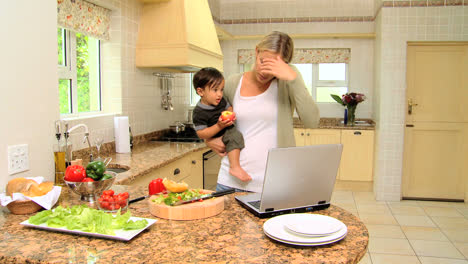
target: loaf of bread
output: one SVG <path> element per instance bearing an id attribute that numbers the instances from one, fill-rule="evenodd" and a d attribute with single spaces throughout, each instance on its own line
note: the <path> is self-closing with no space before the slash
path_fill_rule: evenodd
<path id="1" fill-rule="evenodd" d="M 30 179 L 20 178 L 16 178 L 9 181 L 7 185 L 6 192 L 8 196 L 12 196 L 13 193 L 21 193 L 25 195 L 30 197 L 41 196 L 46 194 L 52 190 L 54 186 L 54 182 L 44 182 L 39 184 L 35 181 Z"/>
<path id="2" fill-rule="evenodd" d="M 184 182 L 177 183 L 171 180 L 164 178 L 163 180 L 163 184 L 165 188 L 169 191 L 174 192 L 183 192 L 187 190 L 188 188 L 188 184 Z"/>

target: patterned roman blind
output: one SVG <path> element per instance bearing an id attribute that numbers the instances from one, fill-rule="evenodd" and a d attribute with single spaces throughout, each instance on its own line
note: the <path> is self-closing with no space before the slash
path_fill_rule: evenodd
<path id="1" fill-rule="evenodd" d="M 349 63 L 351 56 L 351 49 L 347 48 L 315 48 L 311 49 L 295 49 L 293 58 L 291 63 L 295 64 L 324 63 Z M 255 60 L 255 50 L 247 49 L 238 49 L 238 64 L 253 64 Z"/>
<path id="2" fill-rule="evenodd" d="M 111 13 L 110 10 L 82 0 L 57 0 L 57 12 L 58 26 L 67 29 L 78 32 L 103 40 L 109 40 L 110 17 Z"/>

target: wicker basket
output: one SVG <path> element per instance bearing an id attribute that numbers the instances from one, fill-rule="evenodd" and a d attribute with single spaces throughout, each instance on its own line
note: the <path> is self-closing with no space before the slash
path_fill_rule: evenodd
<path id="1" fill-rule="evenodd" d="M 25 200 L 27 201 L 15 201 L 8 204 L 7 207 L 10 211 L 11 213 L 16 214 L 29 214 L 34 213 L 42 209 L 42 207 L 36 203 L 30 200 Z"/>

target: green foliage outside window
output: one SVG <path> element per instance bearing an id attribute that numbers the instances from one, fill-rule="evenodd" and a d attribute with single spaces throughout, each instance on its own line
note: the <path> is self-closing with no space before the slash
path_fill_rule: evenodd
<path id="1" fill-rule="evenodd" d="M 76 47 L 77 71 L 77 83 L 78 91 L 77 89 L 78 101 L 78 112 L 86 112 L 90 111 L 89 71 L 89 66 L 88 62 L 89 58 L 88 47 L 88 36 L 84 35 L 80 33 L 76 33 L 76 39 L 77 43 Z"/>
<path id="2" fill-rule="evenodd" d="M 76 110 L 80 112 L 100 111 L 100 92 L 99 41 L 82 33 L 72 33 L 72 36 L 66 34 L 64 29 L 59 28 L 57 32 L 58 46 L 58 62 L 59 66 L 68 66 L 59 68 L 65 71 L 70 71 L 64 76 L 59 76 L 59 106 L 61 114 L 69 114 Z M 76 45 L 70 45 L 76 47 L 75 50 L 69 50 L 72 48 L 64 45 L 68 41 L 76 41 Z M 75 56 L 70 56 L 69 52 L 76 52 Z M 77 61 L 69 61 L 74 59 L 75 57 Z M 72 93 L 77 93 L 73 97 Z M 78 106 L 73 108 L 72 105 Z"/>
<path id="3" fill-rule="evenodd" d="M 63 114 L 67 114 L 71 113 L 70 96 L 69 91 L 70 93 L 71 84 L 71 80 L 65 79 L 60 79 L 59 82 L 59 99 L 60 105 L 59 103 L 60 109 L 60 113 Z"/>

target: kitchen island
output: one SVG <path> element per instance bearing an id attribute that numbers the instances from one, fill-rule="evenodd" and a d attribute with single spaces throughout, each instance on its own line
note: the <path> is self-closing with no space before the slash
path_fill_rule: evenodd
<path id="1" fill-rule="evenodd" d="M 239 194 L 225 196 L 225 210 L 218 215 L 204 219 L 188 221 L 176 221 L 157 218 L 149 214 L 148 199 L 131 204 L 129 209 L 133 216 L 157 219 L 157 222 L 131 240 L 127 242 L 41 230 L 22 226 L 21 222 L 28 219 L 31 215 L 13 215 L 4 207 L 0 212 L 0 263 L 162 263 L 357 263 L 365 254 L 368 243 L 368 231 L 362 222 L 352 214 L 332 204 L 329 209 L 313 212 L 334 217 L 347 224 L 348 234 L 344 239 L 333 244 L 314 247 L 291 246 L 271 240 L 263 232 L 262 226 L 266 219 L 259 219 L 247 211 L 234 200 L 234 196 Z M 64 206 L 82 203 L 77 195 L 63 188 L 58 204 Z M 131 199 L 145 195 L 147 191 L 145 188 L 119 185 L 112 188 L 118 191 L 129 191 Z"/>

